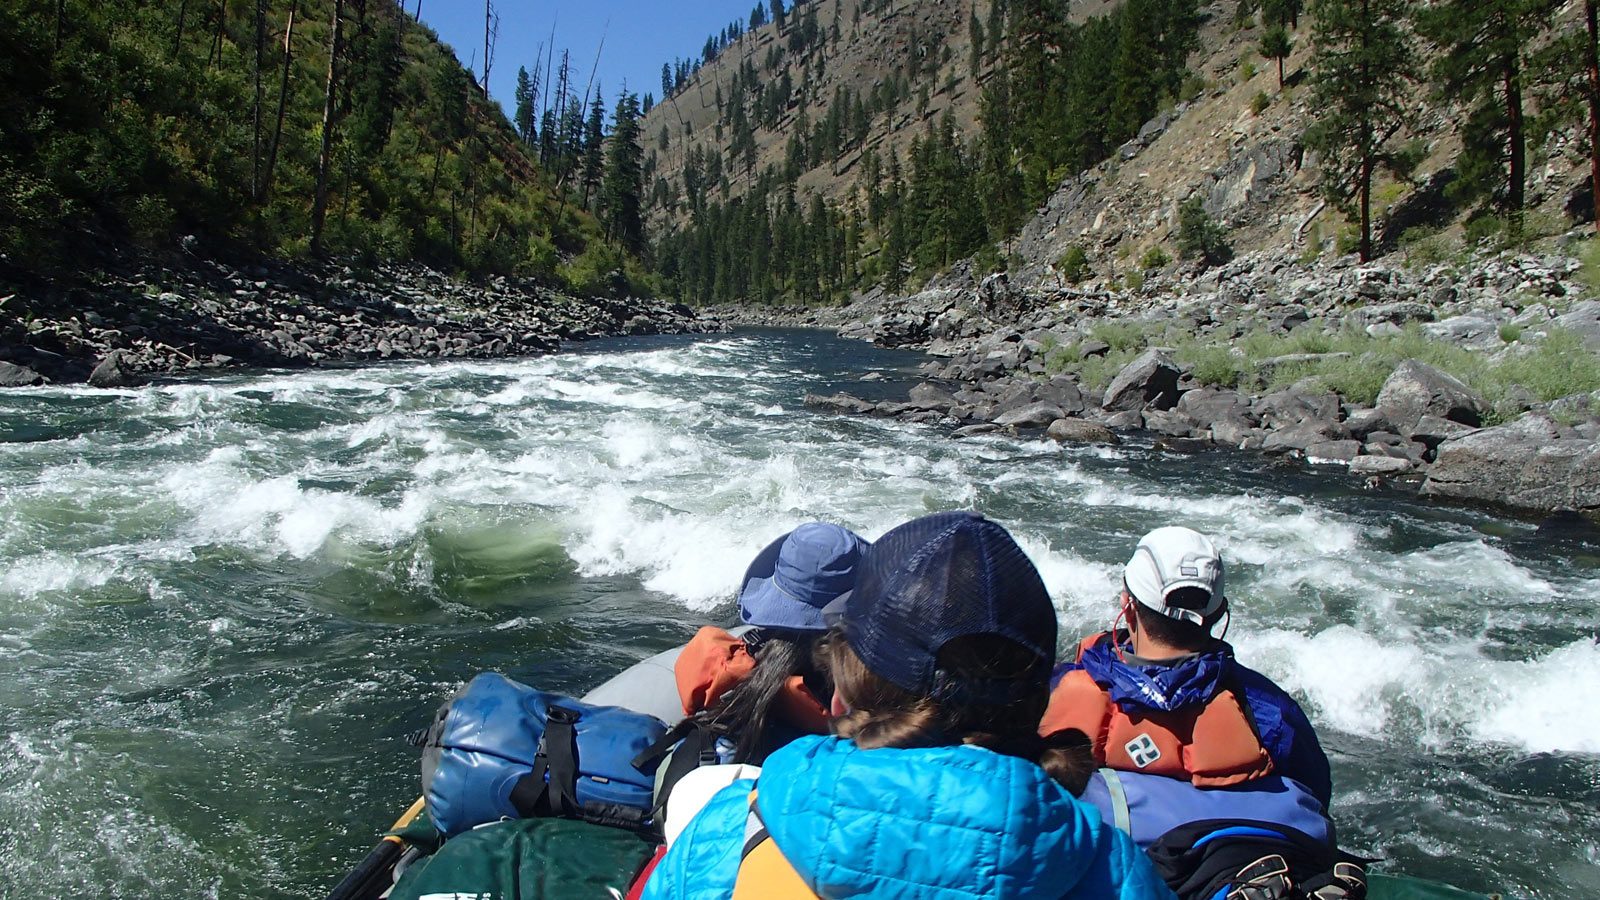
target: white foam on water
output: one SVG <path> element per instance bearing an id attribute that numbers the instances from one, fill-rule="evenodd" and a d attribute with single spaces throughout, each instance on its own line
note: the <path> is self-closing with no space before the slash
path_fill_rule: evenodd
<path id="1" fill-rule="evenodd" d="M 123 569 L 114 561 L 94 557 L 53 552 L 47 552 L 10 560 L 0 572 L 0 596 L 28 600 L 51 594 L 66 594 L 100 587 L 125 576 Z"/>
<path id="2" fill-rule="evenodd" d="M 1311 703 L 1317 725 L 1364 736 L 1394 740 L 1408 732 L 1427 747 L 1487 741 L 1509 744 L 1531 752 L 1600 753 L 1600 708 L 1580 685 L 1600 685 L 1600 648 L 1591 641 L 1579 641 L 1526 661 L 1493 659 L 1482 655 L 1476 645 L 1445 634 L 1426 642 L 1397 643 L 1343 625 L 1310 636 L 1274 629 L 1234 636 L 1240 659 Z"/>

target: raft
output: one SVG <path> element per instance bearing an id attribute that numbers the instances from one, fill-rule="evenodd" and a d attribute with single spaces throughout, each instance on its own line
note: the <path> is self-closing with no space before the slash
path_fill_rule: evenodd
<path id="1" fill-rule="evenodd" d="M 425 813 L 425 800 L 419 796 L 396 821 L 374 848 L 330 893 L 329 900 L 383 900 L 410 867 L 438 847 L 439 840 Z M 677 691 L 673 667 L 683 647 L 666 650 L 637 663 L 590 691 L 579 699 L 596 705 L 617 706 L 657 717 L 670 727 L 685 717 Z M 625 889 L 629 873 L 638 871 L 629 855 L 638 837 L 620 830 L 562 820 L 527 820 L 529 825 L 545 831 L 536 841 L 516 835 L 522 847 L 537 847 L 551 856 L 565 856 L 575 852 L 611 852 L 619 857 L 620 866 L 608 866 L 613 871 L 599 874 L 586 893 L 579 884 L 571 895 L 604 896 L 609 886 L 600 874 L 610 876 L 611 883 L 621 880 Z M 1368 900 L 1501 900 L 1501 894 L 1480 894 L 1421 879 L 1369 871 Z M 596 846 L 595 832 L 614 832 L 616 840 Z M 538 871 L 524 875 L 527 883 L 546 883 L 546 874 Z M 473 831 L 455 838 L 456 841 L 473 838 Z M 486 865 L 504 865 L 504 860 L 486 862 Z"/>

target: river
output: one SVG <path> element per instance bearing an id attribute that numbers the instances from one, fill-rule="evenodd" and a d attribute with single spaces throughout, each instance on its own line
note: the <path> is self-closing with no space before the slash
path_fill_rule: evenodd
<path id="1" fill-rule="evenodd" d="M 1217 536 L 1228 562 L 1239 657 L 1277 679 L 1305 703 L 1333 760 L 1337 821 L 1348 849 L 1387 859 L 1384 868 L 1523 898 L 1600 896 L 1600 647 L 1595 646 L 1600 554 L 1593 530 L 1552 527 L 1409 499 L 1245 455 L 1169 456 L 1142 444 L 1090 449 L 1001 436 L 955 441 L 935 427 L 811 414 L 799 402 L 806 391 L 902 392 L 918 359 L 809 331 L 754 331 L 703 339 L 634 339 L 541 359 L 232 375 L 121 391 L 42 387 L 0 394 L 0 897 L 320 897 L 418 790 L 416 752 L 403 741 L 464 678 L 492 668 L 548 689 L 581 692 L 638 658 L 682 642 L 701 622 L 731 620 L 733 592 L 747 560 L 770 539 L 806 519 L 836 520 L 874 537 L 906 518 L 944 508 L 978 508 L 1009 526 L 1038 564 L 1059 608 L 1064 641 L 1110 623 L 1118 568 L 1144 530 L 1184 523 Z"/>

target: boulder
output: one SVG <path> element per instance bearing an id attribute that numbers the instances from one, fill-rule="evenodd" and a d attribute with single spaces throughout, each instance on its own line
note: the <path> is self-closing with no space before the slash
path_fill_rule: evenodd
<path id="1" fill-rule="evenodd" d="M 1390 303 L 1370 305 L 1356 309 L 1350 313 L 1349 323 L 1359 328 L 1365 329 L 1374 324 L 1383 323 L 1402 325 L 1409 322 L 1432 322 L 1435 318 L 1435 313 L 1432 307 L 1425 303 L 1414 301 L 1401 301 Z"/>
<path id="2" fill-rule="evenodd" d="M 1360 455 L 1362 448 L 1361 442 L 1353 440 L 1337 440 L 1335 441 L 1325 441 L 1309 444 L 1304 451 L 1307 459 L 1316 462 L 1337 462 L 1346 463 L 1355 459 Z"/>
<path id="3" fill-rule="evenodd" d="M 1484 316 L 1462 315 L 1423 325 L 1422 331 L 1431 337 L 1459 345 L 1467 349 L 1493 351 L 1502 348 L 1505 343 L 1500 337 L 1499 324 Z"/>
<path id="4" fill-rule="evenodd" d="M 1213 423 L 1210 428 L 1211 438 L 1216 444 L 1242 449 L 1260 446 L 1264 441 L 1265 434 L 1262 430 L 1235 420 L 1226 420 Z"/>
<path id="5" fill-rule="evenodd" d="M 1437 446 L 1448 440 L 1465 436 L 1477 430 L 1473 427 L 1431 415 L 1424 415 L 1411 430 L 1411 439 L 1432 448 Z"/>
<path id="6" fill-rule="evenodd" d="M 1197 422 L 1187 415 L 1176 410 L 1163 411 L 1159 410 L 1147 410 L 1144 414 L 1144 426 L 1147 430 L 1170 437 L 1189 437 L 1197 431 Z"/>
<path id="7" fill-rule="evenodd" d="M 955 396 L 948 391 L 933 384 L 924 382 L 912 387 L 909 393 L 909 402 L 922 410 L 946 410 L 958 405 Z"/>
<path id="8" fill-rule="evenodd" d="M 1079 386 L 1070 376 L 1059 375 L 1047 382 L 1036 387 L 1034 397 L 1040 401 L 1052 403 L 1060 408 L 1069 416 L 1081 413 L 1087 408 L 1088 402 Z"/>
<path id="9" fill-rule="evenodd" d="M 979 423 L 958 428 L 952 433 L 956 437 L 967 437 L 985 434 L 993 433 L 999 430 L 999 426 L 991 423 Z"/>
<path id="10" fill-rule="evenodd" d="M 1600 353 L 1600 301 L 1590 300 L 1573 305 L 1568 312 L 1555 318 L 1554 325 L 1576 332 L 1581 336 L 1585 345 L 1592 351 Z"/>
<path id="11" fill-rule="evenodd" d="M 1081 443 L 1115 445 L 1121 442 L 1107 426 L 1081 419 L 1062 418 L 1050 423 L 1047 432 L 1047 437 L 1062 443 Z"/>
<path id="12" fill-rule="evenodd" d="M 1350 461 L 1350 471 L 1353 476 L 1390 476 L 1403 474 L 1412 470 L 1413 464 L 1409 459 L 1384 456 L 1364 455 Z"/>
<path id="13" fill-rule="evenodd" d="M 1287 427 L 1309 422 L 1316 423 L 1326 428 L 1325 433 L 1331 433 L 1339 422 L 1342 406 L 1337 395 L 1330 392 L 1308 392 L 1290 388 L 1260 397 L 1251 407 L 1264 426 L 1270 429 Z"/>
<path id="14" fill-rule="evenodd" d="M 1056 405 L 1046 402 L 1039 402 L 1000 413 L 992 419 L 994 424 L 1004 427 L 1044 427 L 1057 420 L 1065 417 L 1064 411 Z"/>
<path id="15" fill-rule="evenodd" d="M 1152 348 L 1147 350 L 1121 370 L 1108 387 L 1102 405 L 1103 409 L 1116 412 L 1137 411 L 1147 406 L 1163 410 L 1174 408 L 1179 399 L 1177 385 L 1181 373 L 1177 365 L 1160 349 Z"/>
<path id="16" fill-rule="evenodd" d="M 1249 399 L 1235 391 L 1203 388 L 1184 393 L 1175 407 L 1176 411 L 1189 417 L 1202 429 L 1210 429 L 1213 433 L 1213 438 L 1221 443 L 1235 443 L 1219 436 L 1219 432 L 1225 432 L 1230 435 L 1252 429 L 1258 421 L 1250 410 Z"/>
<path id="17" fill-rule="evenodd" d="M 1305 452 L 1310 446 L 1328 442 L 1330 437 L 1325 423 L 1306 422 L 1277 429 L 1267 434 L 1260 449 L 1268 453 L 1286 453 L 1292 451 Z"/>
<path id="18" fill-rule="evenodd" d="M 829 396 L 810 394 L 805 395 L 803 402 L 806 407 L 826 412 L 860 414 L 868 414 L 876 411 L 878 405 L 843 392 Z"/>
<path id="19" fill-rule="evenodd" d="M 1481 423 L 1485 402 L 1459 379 L 1415 359 L 1409 359 L 1402 362 L 1387 379 L 1377 399 L 1376 408 L 1404 433 L 1415 427 L 1422 416 L 1429 415 L 1476 427 Z"/>
<path id="20" fill-rule="evenodd" d="M 0 387 L 10 387 L 33 386 L 45 383 L 46 379 L 42 375 L 27 367 L 0 360 Z"/>
<path id="21" fill-rule="evenodd" d="M 1600 441 L 1567 436 L 1571 433 L 1542 412 L 1533 412 L 1505 425 L 1483 429 L 1460 438 L 1444 442 L 1422 488 L 1422 495 L 1494 503 L 1531 511 L 1576 510 L 1592 514 L 1600 512 Z"/>
<path id="22" fill-rule="evenodd" d="M 99 388 L 113 388 L 135 386 L 138 382 L 137 378 L 126 370 L 124 361 L 127 351 L 113 350 L 94 368 L 89 377 L 88 382 L 91 386 Z"/>

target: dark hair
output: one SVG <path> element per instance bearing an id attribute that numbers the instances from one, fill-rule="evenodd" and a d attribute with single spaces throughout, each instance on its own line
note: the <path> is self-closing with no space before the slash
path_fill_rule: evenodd
<path id="1" fill-rule="evenodd" d="M 716 702 L 695 717 L 703 726 L 732 740 L 735 746 L 732 762 L 758 764 L 775 748 L 769 740 L 769 721 L 780 694 L 793 676 L 802 676 L 807 687 L 825 709 L 834 689 L 820 651 L 822 632 L 770 628 L 747 631 L 743 638 L 757 664 L 748 678 L 718 698 Z"/>
<path id="2" fill-rule="evenodd" d="M 1209 625 L 1203 626 L 1184 619 L 1169 617 L 1144 606 L 1135 599 L 1128 604 L 1130 624 L 1136 624 L 1149 636 L 1160 643 L 1190 651 L 1205 650 L 1213 641 Z M 1195 587 L 1177 588 L 1166 597 L 1168 605 L 1183 608 L 1203 608 L 1210 596 L 1205 590 Z"/>
<path id="3" fill-rule="evenodd" d="M 1076 796 L 1082 793 L 1096 767 L 1087 736 L 1073 728 L 1041 738 L 1037 729 L 1049 700 L 1048 682 L 1007 703 L 937 699 L 908 691 L 869 670 L 837 629 L 825 645 L 837 692 L 851 705 L 851 711 L 834 722 L 835 731 L 864 749 L 933 747 L 969 744 L 1037 763 L 1055 780 Z M 951 640 L 939 651 L 939 669 L 960 676 L 985 679 L 1003 679 L 1021 676 L 1038 663 L 1034 654 L 1012 641 L 996 635 L 974 635 Z"/>

